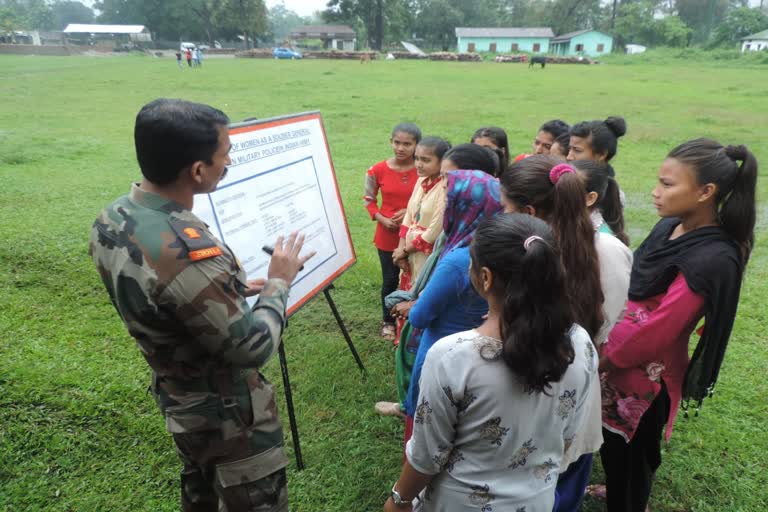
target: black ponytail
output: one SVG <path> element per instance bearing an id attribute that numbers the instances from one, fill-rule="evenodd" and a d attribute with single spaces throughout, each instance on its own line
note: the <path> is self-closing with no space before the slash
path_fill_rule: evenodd
<path id="1" fill-rule="evenodd" d="M 590 140 L 590 144 L 594 154 L 606 154 L 606 161 L 610 161 L 616 154 L 617 150 L 618 138 L 626 134 L 627 127 L 624 118 L 620 117 L 609 117 L 603 121 L 586 121 L 575 124 L 570 131 L 570 135 Z"/>
<path id="2" fill-rule="evenodd" d="M 610 166 L 599 162 L 582 160 L 570 162 L 579 172 L 583 180 L 587 192 L 596 192 L 599 198 L 593 207 L 599 208 L 604 220 L 618 239 L 629 247 L 629 238 L 625 231 L 625 225 L 619 187 L 612 175 Z"/>
<path id="3" fill-rule="evenodd" d="M 723 229 L 741 248 L 743 266 L 748 262 L 754 243 L 754 229 L 756 218 L 756 185 L 758 166 L 755 156 L 743 145 L 723 147 L 719 142 L 710 139 L 700 138 L 682 144 L 671 151 L 668 156 L 693 167 L 700 185 L 712 183 L 718 187 L 715 197 L 718 219 Z"/>
<path id="4" fill-rule="evenodd" d="M 575 172 L 567 172 L 558 176 L 553 182 L 549 173 L 556 165 L 564 165 L 554 157 L 543 155 L 533 155 L 510 166 L 500 179 L 503 192 L 507 200 L 522 208 L 529 206 L 534 207 L 537 216 L 547 221 L 552 227 L 561 252 L 561 258 L 566 274 L 566 285 L 576 321 L 594 338 L 603 324 L 604 317 L 603 306 L 604 298 L 600 281 L 599 262 L 594 240 L 595 232 L 585 202 L 586 188 Z"/>
<path id="5" fill-rule="evenodd" d="M 564 275 L 554 235 L 546 223 L 532 216 L 519 214 L 507 214 L 484 219 L 476 231 L 471 248 L 473 269 L 488 268 L 493 276 L 494 288 L 491 292 L 503 300 L 500 329 L 503 346 L 501 357 L 513 373 L 520 377 L 528 390 L 546 393 L 552 382 L 558 382 L 574 359 L 574 351 L 569 332 L 574 321 L 566 288 Z"/>

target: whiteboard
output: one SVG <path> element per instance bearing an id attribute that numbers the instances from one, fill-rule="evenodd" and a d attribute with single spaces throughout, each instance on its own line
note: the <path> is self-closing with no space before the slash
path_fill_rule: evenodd
<path id="1" fill-rule="evenodd" d="M 302 255 L 313 250 L 318 253 L 307 262 L 292 284 L 287 313 L 291 315 L 356 262 L 356 258 L 320 113 L 309 112 L 231 125 L 229 131 L 232 148 L 230 152 L 231 164 L 225 177 L 214 192 L 196 199 L 193 212 L 210 227 L 211 231 L 234 252 L 250 279 L 266 278 L 270 256 L 261 250 L 264 245 L 273 246 L 278 236 L 297 230 L 306 236 Z M 258 298 L 252 297 L 248 301 L 252 306 Z"/>

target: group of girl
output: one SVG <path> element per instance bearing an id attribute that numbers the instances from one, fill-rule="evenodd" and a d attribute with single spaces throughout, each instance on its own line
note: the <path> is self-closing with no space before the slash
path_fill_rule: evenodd
<path id="1" fill-rule="evenodd" d="M 530 153 L 511 158 L 507 136 L 499 127 L 480 128 L 468 143 L 452 147 L 443 139 L 422 136 L 415 124 L 400 124 L 392 132 L 393 157 L 368 169 L 365 202 L 372 219 L 378 222 L 375 240 L 382 267 L 382 336 L 397 343 L 395 366 L 399 402 L 377 402 L 378 413 L 406 417 L 405 463 L 383 509 L 438 511 L 578 511 L 590 477 L 593 453 L 599 450 L 607 485 L 592 486 L 591 493 L 605 495 L 609 511 L 645 511 L 660 456 L 662 429 L 669 438 L 679 405 L 693 399 L 697 408 L 714 387 L 734 320 L 741 281 L 753 243 L 757 162 L 745 146 L 723 146 L 709 139 L 695 139 L 674 148 L 663 162 L 651 198 L 662 219 L 632 254 L 624 227 L 623 196 L 610 163 L 627 128 L 622 117 L 568 125 L 558 119 L 541 125 Z M 706 320 L 692 358 L 688 358 L 688 339 L 702 318 Z"/>

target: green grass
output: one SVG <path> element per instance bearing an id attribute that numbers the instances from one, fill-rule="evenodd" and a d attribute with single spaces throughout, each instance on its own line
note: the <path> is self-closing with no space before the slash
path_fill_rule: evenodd
<path id="1" fill-rule="evenodd" d="M 113 311 L 86 251 L 90 225 L 102 206 L 126 191 L 139 174 L 134 159 L 132 133 L 134 116 L 144 103 L 161 96 L 180 97 L 219 106 L 235 120 L 321 109 L 359 261 L 338 283 L 334 296 L 369 372 L 361 377 L 323 299 L 315 300 L 291 321 L 285 340 L 307 470 L 289 469 L 289 491 L 294 512 L 379 510 L 401 464 L 402 424 L 373 414 L 374 401 L 394 398 L 392 349 L 377 338 L 379 269 L 372 239 L 373 226 L 360 204 L 366 167 L 390 154 L 387 143 L 390 127 L 402 120 L 415 120 L 425 132 L 463 143 L 482 124 L 506 127 L 514 153 L 526 152 L 540 122 L 557 117 L 572 121 L 625 115 L 630 130 L 622 142 L 614 165 L 627 196 L 627 223 L 634 242 L 639 242 L 657 219 L 648 199 L 656 171 L 668 149 L 683 140 L 704 135 L 750 146 L 763 162 L 767 161 L 768 84 L 764 70 L 695 63 L 582 66 L 550 65 L 543 71 L 520 64 L 403 62 L 280 61 L 207 59 L 203 70 L 178 69 L 174 60 L 132 56 L 117 58 L 0 57 L 0 372 L 0 511 L 177 511 L 179 463 L 161 418 L 147 393 L 148 367 Z M 765 299 L 768 295 L 765 202 L 760 202 L 758 242 L 743 288 L 739 314 L 715 398 L 707 403 L 700 418 L 678 422 L 651 498 L 654 511 L 768 511 L 768 437 L 765 433 L 768 405 Z M 274 359 L 264 371 L 279 387 L 280 367 Z M 760 196 L 765 198 L 766 180 L 760 180 Z M 601 510 L 600 504 L 589 502 L 586 510 Z"/>

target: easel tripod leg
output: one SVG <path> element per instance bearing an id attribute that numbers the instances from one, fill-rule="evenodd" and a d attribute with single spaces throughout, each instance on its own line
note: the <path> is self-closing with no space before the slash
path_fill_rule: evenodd
<path id="1" fill-rule="evenodd" d="M 333 285 L 331 285 L 324 289 L 323 292 L 340 329 L 358 366 L 361 371 L 365 371 L 365 368 L 358 354 L 347 329 L 328 290 L 331 289 Z"/>
<path id="2" fill-rule="evenodd" d="M 295 455 L 298 470 L 304 470 L 304 466 L 295 414 L 289 377 L 284 345 L 281 340 L 278 351 L 285 394 L 291 432 Z"/>

